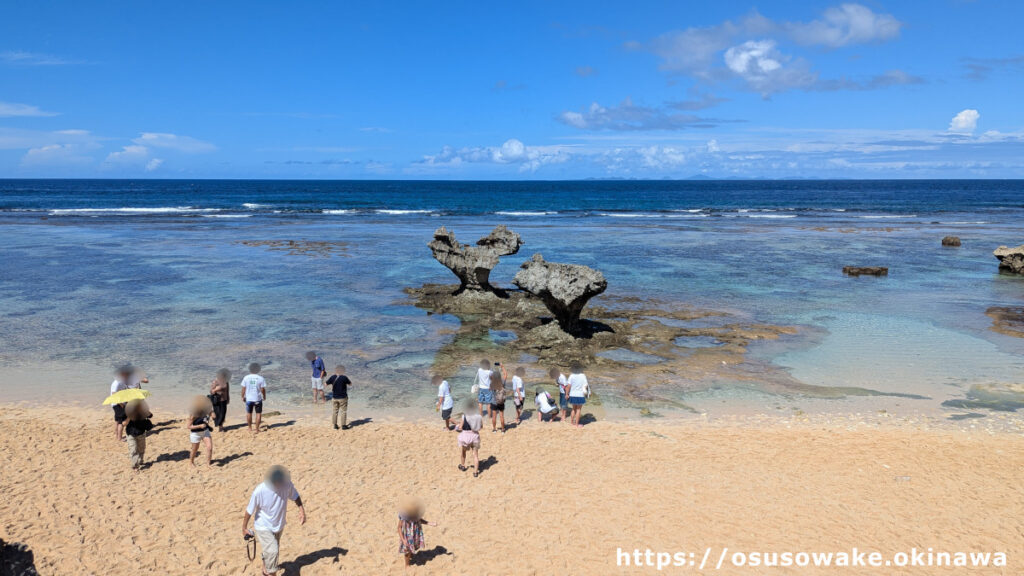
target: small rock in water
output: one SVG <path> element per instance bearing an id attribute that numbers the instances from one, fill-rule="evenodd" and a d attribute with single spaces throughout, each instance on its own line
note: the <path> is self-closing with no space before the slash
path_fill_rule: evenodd
<path id="1" fill-rule="evenodd" d="M 992 253 L 999 261 L 999 270 L 1019 274 L 1024 274 L 1024 244 L 1013 248 L 1001 246 Z"/>
<path id="2" fill-rule="evenodd" d="M 961 241 L 959 237 L 955 236 L 945 236 L 941 241 L 941 246 L 954 247 L 961 247 Z"/>
<path id="3" fill-rule="evenodd" d="M 863 275 L 880 276 L 888 276 L 888 267 L 868 267 L 846 266 L 842 270 L 843 274 L 850 276 L 859 276 Z"/>

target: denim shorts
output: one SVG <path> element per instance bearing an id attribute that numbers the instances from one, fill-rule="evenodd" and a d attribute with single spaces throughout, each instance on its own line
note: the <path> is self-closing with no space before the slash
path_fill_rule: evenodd
<path id="1" fill-rule="evenodd" d="M 576 405 L 583 406 L 586 402 L 586 397 L 579 397 L 569 396 L 569 403 L 575 406 Z"/>
<path id="2" fill-rule="evenodd" d="M 482 404 L 491 404 L 493 400 L 493 394 L 491 390 L 487 389 L 480 389 L 478 395 L 478 402 Z"/>
<path id="3" fill-rule="evenodd" d="M 260 414 L 262 413 L 263 401 L 257 402 L 252 402 L 246 401 L 246 412 L 249 413 L 256 412 L 254 413 Z"/>

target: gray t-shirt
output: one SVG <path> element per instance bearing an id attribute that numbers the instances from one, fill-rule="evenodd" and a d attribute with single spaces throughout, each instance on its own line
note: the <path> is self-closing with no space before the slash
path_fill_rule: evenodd
<path id="1" fill-rule="evenodd" d="M 483 424 L 483 417 L 479 414 L 465 414 L 464 417 L 465 422 L 469 425 L 470 429 L 475 432 L 479 432 L 482 428 Z"/>

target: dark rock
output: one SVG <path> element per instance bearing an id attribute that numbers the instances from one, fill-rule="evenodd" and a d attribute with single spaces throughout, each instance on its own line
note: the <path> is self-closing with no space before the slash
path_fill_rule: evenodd
<path id="1" fill-rule="evenodd" d="M 605 291 L 607 283 L 602 273 L 587 266 L 545 262 L 541 254 L 535 254 L 531 260 L 523 264 L 513 280 L 514 285 L 539 298 L 553 315 L 563 331 L 575 335 L 580 332 L 580 315 L 583 308 L 591 298 Z"/>
<path id="2" fill-rule="evenodd" d="M 437 260 L 452 271 L 461 280 L 457 293 L 465 291 L 494 292 L 498 291 L 489 283 L 489 273 L 498 264 L 500 256 L 516 254 L 523 243 L 518 234 L 501 225 L 495 228 L 489 235 L 479 239 L 476 246 L 459 243 L 452 232 L 443 227 L 436 230 L 432 240 L 428 245 Z"/>
<path id="3" fill-rule="evenodd" d="M 991 329 L 996 332 L 1010 336 L 1024 338 L 1024 306 L 1018 306 L 1016 307 L 989 307 L 986 311 L 986 315 L 992 319 L 993 324 Z"/>
<path id="4" fill-rule="evenodd" d="M 941 244 L 942 246 L 953 247 L 961 247 L 961 241 L 959 237 L 955 236 L 947 236 L 942 239 Z"/>
<path id="5" fill-rule="evenodd" d="M 888 276 L 888 267 L 865 267 L 847 266 L 842 269 L 843 274 L 850 276 L 859 276 L 863 275 L 880 276 Z"/>
<path id="6" fill-rule="evenodd" d="M 993 252 L 994 256 L 999 260 L 999 270 L 1019 274 L 1024 274 L 1024 244 L 1016 247 L 1012 248 L 1001 246 Z"/>

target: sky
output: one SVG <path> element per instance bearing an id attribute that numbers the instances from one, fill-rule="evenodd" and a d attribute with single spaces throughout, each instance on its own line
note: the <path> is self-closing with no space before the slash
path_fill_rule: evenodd
<path id="1" fill-rule="evenodd" d="M 810 178 L 1024 178 L 1024 37 L 1020 32 L 1024 3 L 1015 1 L 837 2 L 523 1 L 514 3 L 452 2 L 101 2 L 6 0 L 0 7 L 0 178 L 284 178 L 355 179 Z"/>

